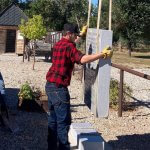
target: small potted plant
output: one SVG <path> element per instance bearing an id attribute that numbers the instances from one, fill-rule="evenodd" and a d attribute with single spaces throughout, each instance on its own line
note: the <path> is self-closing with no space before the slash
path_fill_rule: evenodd
<path id="1" fill-rule="evenodd" d="M 19 108 L 22 110 L 30 111 L 34 112 L 41 111 L 41 107 L 37 104 L 39 103 L 36 103 L 36 99 L 35 92 L 34 92 L 29 84 L 29 83 L 26 82 L 26 83 L 21 86 L 20 91 L 18 94 L 19 100 Z"/>
<path id="2" fill-rule="evenodd" d="M 26 82 L 26 83 L 22 85 L 18 94 L 19 98 L 19 106 L 21 106 L 22 102 L 25 101 L 33 100 L 34 99 L 33 94 L 33 92 L 29 84 Z"/>

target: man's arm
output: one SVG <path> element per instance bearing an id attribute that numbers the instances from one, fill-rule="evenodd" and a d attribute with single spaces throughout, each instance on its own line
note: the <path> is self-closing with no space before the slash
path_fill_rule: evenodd
<path id="1" fill-rule="evenodd" d="M 83 56 L 80 61 L 81 63 L 82 64 L 83 64 L 95 61 L 95 60 L 100 59 L 105 57 L 105 54 L 103 53 L 97 53 L 99 54 L 85 55 Z"/>
<path id="2" fill-rule="evenodd" d="M 81 61 L 80 59 L 81 64 L 88 63 L 94 61 L 98 59 L 104 59 L 111 58 L 113 54 L 113 50 L 110 50 L 112 49 L 108 46 L 105 46 L 107 47 L 103 49 L 101 53 L 88 55 L 84 55 L 81 59 Z"/>
<path id="3" fill-rule="evenodd" d="M 89 55 L 85 55 L 81 58 L 80 63 L 82 64 L 92 62 L 98 59 L 100 59 L 104 58 L 102 59 L 111 58 L 113 54 L 113 50 L 111 50 L 111 49 L 108 45 L 106 48 L 105 47 L 101 53 L 100 53 Z M 75 43 L 79 42 L 80 38 L 86 36 L 86 34 L 88 26 L 86 25 L 85 27 L 84 25 L 80 33 L 80 37 L 77 37 L 76 41 L 75 42 Z"/>

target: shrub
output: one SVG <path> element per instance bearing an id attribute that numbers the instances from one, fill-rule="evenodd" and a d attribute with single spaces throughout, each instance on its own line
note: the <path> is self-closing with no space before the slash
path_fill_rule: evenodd
<path id="1" fill-rule="evenodd" d="M 18 94 L 19 98 L 18 104 L 18 108 L 24 111 L 35 112 L 40 112 L 38 111 L 42 112 L 40 111 L 44 112 L 43 111 L 41 103 L 39 103 L 35 100 L 39 100 L 41 95 L 41 92 L 39 88 L 31 87 L 27 81 L 26 83 L 21 86 L 20 91 Z"/>
<path id="2" fill-rule="evenodd" d="M 20 91 L 18 95 L 20 100 L 33 100 L 34 98 L 33 91 L 29 84 L 29 83 L 26 82 L 26 83 L 21 86 Z"/>
<path id="3" fill-rule="evenodd" d="M 118 107 L 119 92 L 119 84 L 118 80 L 112 79 L 111 78 L 110 85 L 110 107 L 114 109 L 117 109 Z M 132 93 L 132 89 L 128 86 L 125 84 L 123 84 L 123 104 L 125 105 L 127 102 L 127 98 L 129 98 L 129 97 Z"/>

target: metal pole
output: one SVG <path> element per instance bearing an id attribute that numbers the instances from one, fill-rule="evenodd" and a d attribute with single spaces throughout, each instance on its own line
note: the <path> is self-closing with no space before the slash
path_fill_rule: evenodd
<path id="1" fill-rule="evenodd" d="M 119 105 L 118 112 L 118 116 L 121 117 L 122 117 L 122 104 L 123 100 L 122 102 L 123 98 L 123 85 L 124 71 L 122 70 L 120 70 L 120 82 L 119 95 L 119 99 L 118 103 Z"/>
<path id="2" fill-rule="evenodd" d="M 99 35 L 100 37 L 99 33 L 100 23 L 101 15 L 102 1 L 102 0 L 99 1 L 98 10 L 98 14 L 97 27 L 97 34 L 96 41 L 97 39 L 96 48 L 96 53 L 100 52 L 99 51 Z M 99 61 L 97 59 L 97 65 Z"/>
<path id="3" fill-rule="evenodd" d="M 24 37 L 24 41 L 23 54 L 23 63 L 24 61 L 25 49 L 26 43 L 26 39 Z"/>
<path id="4" fill-rule="evenodd" d="M 88 13 L 87 25 L 89 28 L 90 21 L 91 9 L 91 0 L 89 0 L 89 4 Z"/>
<path id="5" fill-rule="evenodd" d="M 109 30 L 111 30 L 112 17 L 112 0 L 110 0 L 109 5 Z"/>

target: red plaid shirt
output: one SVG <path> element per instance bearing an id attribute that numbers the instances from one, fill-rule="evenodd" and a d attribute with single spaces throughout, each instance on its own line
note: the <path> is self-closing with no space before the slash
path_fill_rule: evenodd
<path id="1" fill-rule="evenodd" d="M 75 63 L 79 64 L 81 59 L 84 54 L 83 54 L 79 51 L 76 49 L 76 45 L 68 40 L 64 38 L 61 39 L 61 40 L 56 43 L 53 49 L 52 64 L 52 65 L 49 70 L 46 76 L 47 81 L 56 83 L 58 85 L 62 85 L 67 87 L 70 83 L 72 71 Z"/>

